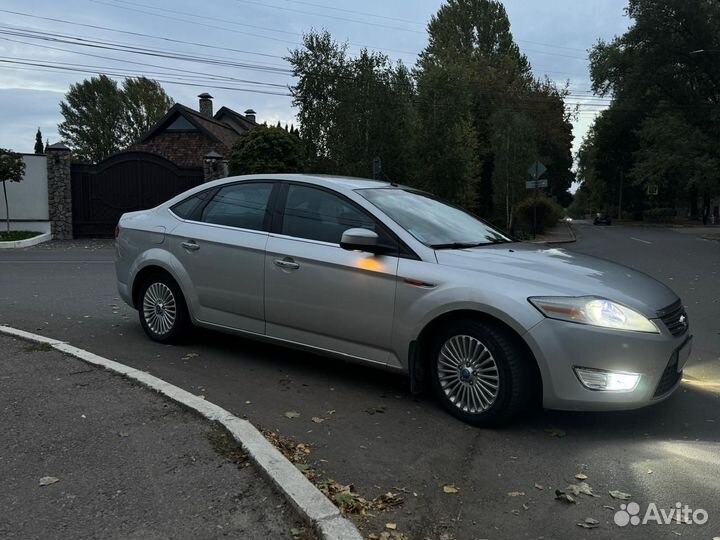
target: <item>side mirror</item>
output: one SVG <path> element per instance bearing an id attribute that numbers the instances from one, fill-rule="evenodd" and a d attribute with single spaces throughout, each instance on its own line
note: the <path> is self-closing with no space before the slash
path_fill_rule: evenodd
<path id="1" fill-rule="evenodd" d="M 360 228 L 353 228 L 345 231 L 342 236 L 340 245 L 343 249 L 353 251 L 364 251 L 373 253 L 377 253 L 378 241 L 378 234 L 368 229 Z"/>

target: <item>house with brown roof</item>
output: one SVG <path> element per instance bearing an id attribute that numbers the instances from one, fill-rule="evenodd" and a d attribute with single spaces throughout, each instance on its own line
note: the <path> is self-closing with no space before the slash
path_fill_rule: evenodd
<path id="1" fill-rule="evenodd" d="M 232 147 L 242 134 L 257 126 L 255 112 L 251 108 L 241 114 L 227 107 L 223 107 L 214 115 L 212 97 L 208 92 L 199 95 L 199 110 L 197 111 L 178 103 L 172 106 L 163 118 L 159 121 L 132 146 L 130 150 L 150 152 L 164 157 L 179 166 L 188 167 L 203 166 L 207 158 L 217 159 L 228 158 Z"/>

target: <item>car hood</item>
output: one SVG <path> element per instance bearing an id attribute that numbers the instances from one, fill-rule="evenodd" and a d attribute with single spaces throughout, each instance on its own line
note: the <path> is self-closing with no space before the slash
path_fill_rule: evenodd
<path id="1" fill-rule="evenodd" d="M 532 244 L 513 243 L 465 249 L 436 251 L 438 264 L 472 270 L 504 280 L 516 281 L 523 286 L 517 288 L 530 296 L 596 296 L 616 301 L 634 309 L 649 317 L 657 317 L 657 311 L 662 309 L 677 301 L 678 297 L 672 290 L 644 273 L 610 261 L 557 248 L 540 247 Z"/>

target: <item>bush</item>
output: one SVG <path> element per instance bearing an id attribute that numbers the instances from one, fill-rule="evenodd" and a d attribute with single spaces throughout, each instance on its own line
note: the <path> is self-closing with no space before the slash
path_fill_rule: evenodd
<path id="1" fill-rule="evenodd" d="M 303 167 L 303 150 L 301 141 L 297 136 L 281 128 L 259 126 L 242 135 L 233 147 L 229 159 L 229 175 L 276 173 L 293 173 L 300 172 Z"/>
<path id="2" fill-rule="evenodd" d="M 672 222 L 673 218 L 676 213 L 675 209 L 671 208 L 656 208 L 643 211 L 643 219 L 646 221 L 656 223 L 667 223 Z"/>
<path id="3" fill-rule="evenodd" d="M 533 223 L 533 207 L 536 206 L 537 218 L 537 228 L 536 233 L 542 233 L 546 228 L 554 226 L 564 215 L 564 209 L 557 203 L 543 194 L 537 196 L 536 200 L 534 196 L 529 197 L 518 204 L 515 211 L 516 218 L 518 226 L 528 231 L 532 231 Z"/>

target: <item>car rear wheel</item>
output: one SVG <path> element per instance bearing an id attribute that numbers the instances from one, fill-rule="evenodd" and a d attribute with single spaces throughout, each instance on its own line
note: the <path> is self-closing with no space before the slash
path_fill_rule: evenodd
<path id="1" fill-rule="evenodd" d="M 181 291 L 176 283 L 171 278 L 161 275 L 152 276 L 145 281 L 140 292 L 139 313 L 141 325 L 148 336 L 155 341 L 162 343 L 168 343 L 177 342 L 183 334 L 188 324 L 187 308 Z"/>
<path id="2" fill-rule="evenodd" d="M 479 426 L 496 426 L 508 421 L 526 408 L 532 395 L 532 378 L 534 370 L 530 369 L 529 360 L 508 332 L 496 326 L 469 319 L 451 324 L 437 334 L 430 351 L 432 381 L 436 395 L 446 409 L 456 417 L 468 423 Z"/>

